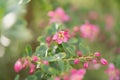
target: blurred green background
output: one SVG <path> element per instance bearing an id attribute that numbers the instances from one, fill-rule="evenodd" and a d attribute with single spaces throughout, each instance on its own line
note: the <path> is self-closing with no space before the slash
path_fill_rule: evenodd
<path id="1" fill-rule="evenodd" d="M 49 21 L 49 16 L 48 18 L 47 14 L 49 11 L 54 10 L 58 7 L 60 7 L 64 9 L 67 14 L 71 17 L 71 21 L 65 23 L 66 27 L 71 29 L 75 26 L 79 26 L 82 24 L 84 24 L 85 20 L 89 20 L 90 23 L 97 24 L 101 30 L 98 38 L 93 42 L 92 43 L 86 40 L 83 42 L 86 44 L 91 48 L 89 49 L 93 52 L 96 51 L 100 51 L 103 55 L 104 57 L 108 59 L 109 62 L 115 63 L 116 67 L 120 69 L 120 30 L 120 4 L 120 0 L 30 0 L 0 0 L 0 51 L 0 80 L 14 80 L 16 74 L 13 69 L 14 64 L 16 60 L 24 54 L 24 49 L 27 44 L 31 44 L 32 46 L 33 52 L 38 44 L 39 45 L 37 41 L 37 37 L 43 34 L 44 34 L 44 28 L 45 30 L 48 25 Z M 87 74 L 85 76 L 84 80 L 108 80 L 108 76 L 103 72 L 105 67 L 98 70 L 88 70 Z M 105 20 L 106 20 L 106 16 L 112 16 L 113 23 L 112 28 L 111 30 L 106 29 L 106 25 Z M 25 78 L 29 75 L 24 71 L 20 73 L 21 80 L 25 80 Z M 92 18 L 90 17 L 93 16 Z"/>

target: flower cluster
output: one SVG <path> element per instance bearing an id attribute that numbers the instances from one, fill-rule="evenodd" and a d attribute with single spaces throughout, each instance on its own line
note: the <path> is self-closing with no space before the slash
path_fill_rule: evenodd
<path id="1" fill-rule="evenodd" d="M 75 58 L 74 60 L 74 64 L 79 64 L 81 59 L 85 60 L 84 64 L 83 62 L 83 66 L 86 70 L 88 68 L 90 63 L 92 62 L 94 64 L 101 63 L 103 65 L 107 65 L 108 63 L 109 62 L 105 59 L 100 57 L 102 56 L 101 55 L 100 52 L 95 52 L 94 55 L 89 56 L 85 57 L 87 56 L 82 56 L 78 58 Z"/>
<path id="2" fill-rule="evenodd" d="M 82 53 L 81 44 L 79 43 L 82 43 L 78 37 L 82 36 L 82 38 L 86 38 L 90 40 L 91 41 L 95 40 L 100 31 L 98 27 L 98 26 L 95 25 L 87 22 L 86 23 L 79 27 L 80 26 L 75 26 L 73 29 L 73 31 L 70 31 L 70 29 L 59 28 L 55 29 L 56 27 L 57 26 L 53 26 L 54 28 L 53 30 L 51 29 L 49 30 L 48 28 L 48 33 L 45 35 L 50 35 L 48 36 L 41 36 L 42 38 L 40 44 L 36 49 L 35 54 L 40 56 L 32 56 L 28 54 L 27 57 L 21 58 L 17 60 L 14 66 L 14 69 L 17 73 L 26 68 L 29 68 L 29 74 L 33 74 L 37 69 L 39 66 L 41 73 L 39 73 L 44 75 L 41 77 L 45 79 L 46 79 L 47 75 L 49 76 L 49 78 L 56 80 L 83 80 L 85 74 L 87 69 L 89 69 L 89 68 L 91 64 L 93 65 L 98 64 L 107 65 L 108 63 L 108 61 L 102 57 L 101 56 L 100 52 L 96 52 L 93 54 L 85 55 Z M 50 23 L 62 23 L 67 21 L 70 19 L 68 15 L 66 14 L 62 8 L 58 8 L 54 11 L 50 11 L 48 14 L 48 15 L 50 18 Z M 74 66 L 80 65 L 78 64 L 82 64 L 77 71 Z M 111 69 L 109 69 L 108 68 L 107 73 L 111 75 Z M 95 18 L 96 20 L 97 16 L 93 16 L 93 14 L 97 14 L 95 13 L 91 13 L 94 20 Z M 50 31 L 53 31 L 53 33 L 57 33 L 55 34 L 49 34 Z M 116 70 L 114 72 L 116 75 Z M 70 72 L 68 73 L 66 75 L 66 72 Z M 60 27 L 58 24 L 57 27 Z M 65 69 L 68 68 L 69 66 L 69 69 Z M 78 33 L 79 35 L 79 36 L 77 35 Z M 49 63 L 50 61 L 50 65 Z M 45 73 L 49 73 L 47 74 Z M 62 44 L 63 43 L 65 44 Z M 43 70 L 43 73 L 42 72 Z M 55 77 L 56 76 L 58 77 Z"/>
<path id="3" fill-rule="evenodd" d="M 21 70 L 26 68 L 29 67 L 30 68 L 29 73 L 29 74 L 33 74 L 35 70 L 36 66 L 32 63 L 26 58 L 27 59 L 23 58 L 20 58 L 22 59 L 18 59 L 14 65 L 14 69 L 16 73 L 17 71 L 17 73 L 21 71 Z"/>
<path id="4" fill-rule="evenodd" d="M 49 65 L 49 62 L 44 60 L 40 61 L 39 57 L 37 56 L 33 56 L 30 58 L 31 57 L 27 58 L 29 57 L 25 58 L 21 58 L 16 61 L 14 65 L 14 69 L 16 73 L 17 71 L 17 73 L 21 71 L 22 69 L 26 69 L 28 66 L 30 68 L 29 73 L 29 74 L 33 74 L 35 71 L 36 67 L 37 66 L 33 63 L 40 62 L 46 65 Z"/>

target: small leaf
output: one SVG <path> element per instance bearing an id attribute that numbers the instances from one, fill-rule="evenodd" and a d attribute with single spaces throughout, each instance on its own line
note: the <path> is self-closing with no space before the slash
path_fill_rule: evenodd
<path id="1" fill-rule="evenodd" d="M 57 32 L 56 25 L 57 24 L 52 24 L 50 28 L 49 26 L 47 30 L 47 35 L 53 35 Z"/>
<path id="2" fill-rule="evenodd" d="M 79 41 L 78 40 L 77 38 L 73 38 L 69 40 L 69 43 L 71 44 L 75 44 Z"/>
<path id="3" fill-rule="evenodd" d="M 32 47 L 29 45 L 27 45 L 25 51 L 26 49 L 26 52 L 28 56 L 32 56 Z"/>
<path id="4" fill-rule="evenodd" d="M 69 55 L 75 56 L 76 55 L 75 52 L 75 46 L 74 45 L 70 45 L 66 43 L 62 43 L 64 49 L 67 54 L 67 56 L 71 56 Z"/>
<path id="5" fill-rule="evenodd" d="M 37 47 L 35 54 L 41 57 L 45 57 L 46 49 L 47 51 L 47 47 L 44 43 L 43 45 Z"/>
<path id="6" fill-rule="evenodd" d="M 41 65 L 41 71 L 42 69 L 45 73 L 54 75 L 58 74 L 58 71 L 56 69 L 49 66 L 43 65 Z"/>
<path id="7" fill-rule="evenodd" d="M 27 77 L 27 79 L 25 80 L 37 80 L 37 77 L 34 75 Z"/>
<path id="8" fill-rule="evenodd" d="M 56 61 L 60 60 L 66 57 L 66 53 L 62 52 L 60 53 L 58 53 L 53 56 L 51 56 L 43 58 L 45 60 L 50 61 L 48 62 Z"/>
<path id="9" fill-rule="evenodd" d="M 46 40 L 45 36 L 39 36 L 37 39 L 38 43 L 39 42 L 45 43 L 45 38 Z"/>
<path id="10" fill-rule="evenodd" d="M 63 61 L 61 60 L 59 60 L 58 63 L 59 69 L 60 67 L 61 72 L 64 72 L 65 68 L 65 65 Z"/>

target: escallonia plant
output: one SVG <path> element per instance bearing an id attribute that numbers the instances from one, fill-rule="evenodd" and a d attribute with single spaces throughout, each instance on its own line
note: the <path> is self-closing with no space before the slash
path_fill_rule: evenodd
<path id="1" fill-rule="evenodd" d="M 82 42 L 82 38 L 79 36 L 78 38 L 78 35 L 73 36 L 71 31 L 70 30 L 65 28 L 62 24 L 51 24 L 52 26 L 47 29 L 46 33 L 45 34 L 37 38 L 40 43 L 40 45 L 36 48 L 35 52 L 32 52 L 32 50 L 30 46 L 27 46 L 26 49 L 26 53 L 23 57 L 18 59 L 15 63 L 14 68 L 15 72 L 18 73 L 24 69 L 29 69 L 29 74 L 35 75 L 39 73 L 39 80 L 41 79 L 44 80 L 81 80 L 83 79 L 86 72 L 86 69 L 89 69 L 89 67 L 92 63 L 92 65 L 97 64 L 107 65 L 108 64 L 107 60 L 102 57 L 100 53 L 101 52 L 90 52 L 87 47 L 83 46 Z M 27 80 L 29 80 L 28 78 Z"/>
<path id="2" fill-rule="evenodd" d="M 108 64 L 107 60 L 102 57 L 100 52 L 91 52 L 88 47 L 84 45 L 82 38 L 86 38 L 92 41 L 94 40 L 99 32 L 99 28 L 95 25 L 93 25 L 87 22 L 79 28 L 80 27 L 76 26 L 71 30 L 65 27 L 62 23 L 70 20 L 70 17 L 66 14 L 62 8 L 58 8 L 54 11 L 50 11 L 48 14 L 49 18 L 50 16 L 51 18 L 49 23 L 52 25 L 48 27 L 47 28 L 42 36 L 38 37 L 38 42 L 39 40 L 40 44 L 36 49 L 34 52 L 33 52 L 31 47 L 29 46 L 26 47 L 26 53 L 22 56 L 24 57 L 20 58 L 15 62 L 14 67 L 15 72 L 18 73 L 24 69 L 29 69 L 29 74 L 33 74 L 24 80 L 83 80 L 85 74 L 87 69 L 91 68 L 91 65 L 102 64 L 102 65 L 106 65 Z M 20 76 L 17 76 L 16 79 L 17 80 L 17 78 Z"/>

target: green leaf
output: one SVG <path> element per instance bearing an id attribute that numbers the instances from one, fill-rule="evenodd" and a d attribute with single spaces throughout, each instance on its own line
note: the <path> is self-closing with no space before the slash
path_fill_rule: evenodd
<path id="1" fill-rule="evenodd" d="M 32 47 L 29 45 L 27 45 L 25 51 L 26 49 L 26 53 L 28 56 L 32 56 Z"/>
<path id="2" fill-rule="evenodd" d="M 20 75 L 18 74 L 17 74 L 14 80 L 19 80 Z"/>
<path id="3" fill-rule="evenodd" d="M 69 43 L 71 44 L 75 44 L 79 41 L 78 40 L 77 38 L 73 38 L 69 40 Z"/>
<path id="4" fill-rule="evenodd" d="M 65 43 L 62 43 L 62 45 L 64 49 L 67 54 L 67 56 L 71 56 L 69 55 L 75 56 L 76 55 L 75 52 L 75 47 L 76 46 Z"/>
<path id="5" fill-rule="evenodd" d="M 35 54 L 41 57 L 45 57 L 45 54 L 47 49 L 47 45 L 43 44 L 43 45 L 37 47 Z"/>
<path id="6" fill-rule="evenodd" d="M 53 56 L 51 56 L 43 58 L 45 60 L 50 61 L 48 62 L 56 61 L 60 60 L 66 57 L 66 53 L 62 52 L 61 52 L 59 53 L 58 53 Z"/>
<path id="7" fill-rule="evenodd" d="M 39 36 L 37 39 L 38 43 L 39 42 L 45 43 L 46 39 L 46 37 L 44 36 Z"/>
<path id="8" fill-rule="evenodd" d="M 81 43 L 80 42 L 78 46 L 79 50 L 81 50 L 84 55 L 86 55 L 90 53 L 89 47 L 87 46 L 85 46 Z"/>
<path id="9" fill-rule="evenodd" d="M 113 62 L 114 62 L 115 66 L 118 68 L 120 68 L 120 55 L 116 57 Z"/>
<path id="10" fill-rule="evenodd" d="M 37 77 L 34 75 L 27 77 L 27 79 L 25 80 L 37 80 Z"/>
<path id="11" fill-rule="evenodd" d="M 59 60 L 58 63 L 58 67 L 60 68 L 61 72 L 64 72 L 65 70 L 65 65 L 63 61 L 61 60 Z"/>
<path id="12" fill-rule="evenodd" d="M 42 80 L 41 74 L 42 76 L 41 70 L 37 70 L 34 75 L 37 77 L 37 80 Z"/>
<path id="13" fill-rule="evenodd" d="M 57 32 L 56 25 L 57 24 L 53 24 L 49 27 L 48 27 L 47 31 L 47 35 L 53 35 Z"/>
<path id="14" fill-rule="evenodd" d="M 42 69 L 45 73 L 54 75 L 58 74 L 58 71 L 56 69 L 49 66 L 43 65 L 41 65 L 41 71 Z"/>

